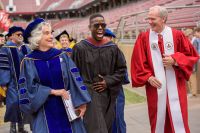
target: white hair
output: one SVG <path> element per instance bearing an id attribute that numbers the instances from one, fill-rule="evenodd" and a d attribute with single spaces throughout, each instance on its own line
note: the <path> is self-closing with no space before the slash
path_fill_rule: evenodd
<path id="1" fill-rule="evenodd" d="M 31 35 L 28 39 L 29 45 L 30 43 L 30 48 L 33 50 L 38 49 L 39 45 L 39 41 L 42 39 L 43 29 L 44 26 L 49 26 L 47 27 L 51 28 L 51 25 L 50 24 L 46 22 L 41 22 L 43 23 L 38 24 L 35 29 L 31 32 Z"/>
<path id="2" fill-rule="evenodd" d="M 166 8 L 161 6 L 157 6 L 159 5 L 155 6 L 154 6 L 149 9 L 149 11 L 152 10 L 158 10 L 159 14 L 160 17 L 165 19 L 165 23 L 167 20 L 168 16 L 168 12 Z"/>

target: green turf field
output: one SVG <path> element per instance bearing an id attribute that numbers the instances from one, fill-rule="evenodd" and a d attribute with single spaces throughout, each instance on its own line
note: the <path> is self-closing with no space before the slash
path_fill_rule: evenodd
<path id="1" fill-rule="evenodd" d="M 125 96 L 126 102 L 125 100 L 126 104 L 126 105 L 135 104 L 145 102 L 146 100 L 144 96 L 141 96 L 136 93 L 131 91 L 127 89 L 124 89 Z"/>

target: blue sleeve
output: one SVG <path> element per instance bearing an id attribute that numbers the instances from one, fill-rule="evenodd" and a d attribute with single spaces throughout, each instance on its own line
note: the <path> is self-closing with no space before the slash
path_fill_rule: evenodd
<path id="1" fill-rule="evenodd" d="M 126 75 L 124 77 L 123 81 L 123 85 L 129 84 L 130 82 L 128 75 L 128 72 L 126 70 Z"/>
<path id="2" fill-rule="evenodd" d="M 10 64 L 8 52 L 6 48 L 1 48 L 0 51 L 0 86 L 5 86 L 10 82 L 11 76 L 11 71 L 10 73 L 11 69 L 11 65 Z"/>
<path id="3" fill-rule="evenodd" d="M 66 70 L 68 74 L 68 85 L 67 85 L 70 90 L 71 95 L 73 104 L 76 107 L 74 108 L 78 107 L 83 104 L 89 103 L 91 100 L 90 96 L 87 90 L 87 88 L 83 83 L 82 77 L 80 76 L 78 68 L 76 66 L 73 61 L 69 57 L 65 56 L 66 61 L 67 67 L 66 65 L 67 70 Z"/>
<path id="4" fill-rule="evenodd" d="M 27 53 L 28 55 L 31 51 L 30 47 L 28 45 L 24 45 L 26 46 Z"/>
<path id="5" fill-rule="evenodd" d="M 21 111 L 27 114 L 31 114 L 38 111 L 43 105 L 47 99 L 50 93 L 51 88 L 41 85 L 39 81 L 39 77 L 37 73 L 37 71 L 35 67 L 34 62 L 33 60 L 26 59 L 24 60 L 23 60 L 21 64 L 21 68 L 20 77 L 18 82 L 19 86 L 19 94 L 20 94 L 19 98 L 19 102 Z"/>
<path id="6" fill-rule="evenodd" d="M 193 43 L 193 45 L 197 51 L 198 53 L 199 55 L 200 53 L 200 39 L 199 42 L 197 38 L 196 38 Z"/>

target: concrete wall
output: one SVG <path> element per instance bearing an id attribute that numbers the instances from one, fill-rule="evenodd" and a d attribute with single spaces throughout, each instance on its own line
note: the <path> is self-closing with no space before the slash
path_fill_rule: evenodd
<path id="1" fill-rule="evenodd" d="M 119 45 L 120 50 L 121 49 L 125 56 L 127 64 L 129 77 L 130 77 L 130 70 L 131 58 L 133 49 L 133 45 L 129 45 L 125 44 L 127 45 L 121 44 L 123 45 Z"/>

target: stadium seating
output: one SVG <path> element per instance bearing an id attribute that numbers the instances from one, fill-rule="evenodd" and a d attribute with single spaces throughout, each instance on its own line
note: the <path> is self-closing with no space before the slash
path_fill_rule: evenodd
<path id="1" fill-rule="evenodd" d="M 43 2 L 38 10 L 39 11 L 46 11 L 48 7 L 52 4 L 56 3 L 57 2 L 61 0 L 44 0 L 44 2 Z"/>
<path id="2" fill-rule="evenodd" d="M 14 21 L 12 25 L 16 26 L 20 26 L 21 27 L 26 28 L 27 24 L 27 22 L 20 22 L 22 21 L 18 22 L 16 21 L 15 23 Z"/>
<path id="3" fill-rule="evenodd" d="M 120 7 L 101 12 L 105 18 L 109 28 L 114 29 L 116 29 L 119 23 L 122 16 L 134 13 L 146 11 L 152 6 L 157 5 L 161 5 L 167 7 L 177 7 L 191 5 L 200 5 L 200 0 L 140 0 Z M 76 1 L 72 0 L 41 0 L 41 4 L 40 6 L 36 6 L 35 0 L 14 0 L 14 4 L 17 5 L 17 12 L 31 12 L 40 11 L 38 12 L 49 10 L 62 10 L 72 8 Z M 170 9 L 169 11 L 169 15 L 167 23 L 168 25 L 176 28 L 185 27 L 192 27 L 196 26 L 196 22 L 199 21 L 200 13 L 200 8 L 179 8 L 175 9 Z M 70 31 L 74 31 L 78 33 L 87 33 L 89 29 L 88 30 L 89 20 L 88 22 L 89 17 L 85 17 L 83 18 L 79 18 L 56 20 L 51 20 L 52 25 L 54 29 L 56 29 L 60 30 L 67 29 L 70 33 Z M 148 27 L 148 23 L 145 21 L 146 15 L 146 13 L 143 14 L 139 15 L 137 18 L 133 17 L 129 15 L 129 16 L 124 18 L 125 22 L 125 31 L 128 30 L 133 30 L 135 27 L 134 23 L 136 18 L 137 22 L 139 29 L 145 29 Z M 79 8 L 84 6 L 95 0 L 79 0 L 79 2 L 76 6 L 75 8 Z M 25 26 L 25 22 L 14 22 L 14 24 Z M 8 0 L 1 0 L 4 6 L 8 5 Z M 197 17 L 197 12 L 199 12 L 199 17 Z M 23 6 L 26 5 L 28 6 Z"/>
<path id="4" fill-rule="evenodd" d="M 63 0 L 62 4 L 61 2 L 59 6 L 54 9 L 56 10 L 61 10 L 68 9 L 71 4 L 71 2 L 72 4 L 74 0 Z"/>
<path id="5" fill-rule="evenodd" d="M 95 0 L 82 0 L 82 2 L 76 7 L 78 8 L 86 5 L 92 2 L 93 1 Z"/>

